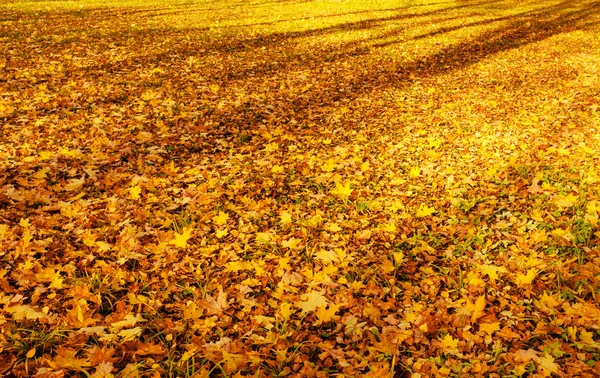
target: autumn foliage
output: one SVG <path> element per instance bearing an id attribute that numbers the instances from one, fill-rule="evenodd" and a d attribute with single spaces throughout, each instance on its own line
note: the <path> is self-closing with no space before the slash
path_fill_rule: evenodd
<path id="1" fill-rule="evenodd" d="M 345 377 L 600 376 L 600 226 L 600 4 L 594 1 L 515 1 L 204 0 L 182 1 L 98 0 L 35 2 L 17 0 L 0 3 L 0 374 L 14 376 L 167 377 L 248 376 Z"/>

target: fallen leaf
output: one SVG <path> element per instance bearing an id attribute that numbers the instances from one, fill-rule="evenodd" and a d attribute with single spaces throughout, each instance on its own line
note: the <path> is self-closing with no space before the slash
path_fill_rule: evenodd
<path id="1" fill-rule="evenodd" d="M 193 228 L 191 227 L 185 227 L 182 233 L 175 233 L 174 239 L 169 242 L 169 244 L 173 245 L 179 248 L 186 248 L 188 240 L 191 238 L 191 233 L 193 232 Z"/>
<path id="2" fill-rule="evenodd" d="M 441 342 L 442 348 L 445 353 L 457 353 L 458 351 L 458 344 L 459 340 L 453 338 L 451 334 L 446 334 L 441 340 Z"/>
<path id="3" fill-rule="evenodd" d="M 539 270 L 535 269 L 529 269 L 526 274 L 519 273 L 518 272 L 515 280 L 515 284 L 522 287 L 523 286 L 530 285 L 538 274 Z"/>
<path id="4" fill-rule="evenodd" d="M 425 204 L 421 204 L 417 210 L 416 211 L 416 216 L 419 217 L 426 217 L 431 215 L 436 212 L 436 211 L 435 207 L 429 207 Z"/>
<path id="5" fill-rule="evenodd" d="M 295 302 L 295 306 L 301 309 L 303 315 L 309 312 L 313 311 L 319 307 L 323 307 L 327 306 L 328 302 L 327 298 L 320 292 L 314 291 L 306 294 L 303 294 L 301 298 L 302 300 L 296 303 Z"/>
<path id="6" fill-rule="evenodd" d="M 218 215 L 213 217 L 212 219 L 215 224 L 218 225 L 225 225 L 227 222 L 229 217 L 228 214 L 220 210 Z"/>
<path id="7" fill-rule="evenodd" d="M 129 190 L 130 198 L 133 199 L 140 199 L 141 187 L 138 185 L 135 186 L 130 188 Z"/>
<path id="8" fill-rule="evenodd" d="M 292 216 L 286 211 L 282 211 L 280 214 L 280 221 L 283 225 L 287 225 L 292 223 Z"/>
<path id="9" fill-rule="evenodd" d="M 11 313 L 14 320 L 22 320 L 24 319 L 35 320 L 47 317 L 44 313 L 37 311 L 31 307 L 26 305 L 18 305 L 16 306 L 12 306 L 5 309 L 8 313 Z"/>
<path id="10" fill-rule="evenodd" d="M 227 229 L 222 229 L 224 230 L 218 230 L 215 232 L 215 236 L 220 239 L 228 235 L 228 233 L 229 233 Z"/>
<path id="11" fill-rule="evenodd" d="M 342 199 L 346 199 L 350 196 L 353 191 L 350 186 L 350 182 L 344 182 L 346 183 L 338 182 L 337 181 L 335 188 L 331 190 L 331 193 L 338 197 Z"/>
<path id="12" fill-rule="evenodd" d="M 121 339 L 122 342 L 124 342 L 135 339 L 136 338 L 142 333 L 143 329 L 140 327 L 135 327 L 135 328 L 120 330 L 117 334 Z"/>
<path id="13" fill-rule="evenodd" d="M 487 323 L 479 324 L 479 329 L 484 332 L 488 334 L 490 336 L 492 336 L 494 332 L 500 330 L 500 327 L 499 322 L 495 322 L 491 323 Z"/>
<path id="14" fill-rule="evenodd" d="M 204 302 L 204 307 L 207 311 L 207 315 L 217 315 L 223 313 L 229 306 L 227 299 L 227 294 L 221 290 L 220 290 L 216 298 L 210 295 L 206 295 Z"/>
<path id="15" fill-rule="evenodd" d="M 507 272 L 506 268 L 497 266 L 489 265 L 479 265 L 478 267 L 482 274 L 484 275 L 488 275 L 489 278 L 492 283 L 496 283 L 494 282 L 499 278 L 498 273 L 505 273 Z"/>
<path id="16" fill-rule="evenodd" d="M 552 373 L 558 373 L 559 367 L 558 369 L 558 365 L 554 362 L 554 357 L 546 353 L 543 357 L 539 358 L 538 364 L 539 364 L 540 369 L 543 376 L 548 377 L 552 375 Z"/>
<path id="17" fill-rule="evenodd" d="M 69 180 L 69 183 L 64 186 L 64 189 L 68 191 L 74 191 L 78 190 L 82 187 L 85 182 L 85 177 L 83 177 L 79 179 L 73 179 Z"/>

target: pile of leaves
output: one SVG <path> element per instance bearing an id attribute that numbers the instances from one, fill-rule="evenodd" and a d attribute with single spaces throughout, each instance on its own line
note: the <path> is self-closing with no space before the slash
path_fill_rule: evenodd
<path id="1" fill-rule="evenodd" d="M 0 287 L 0 373 L 15 376 L 299 376 L 598 376 L 600 372 L 600 230 L 597 223 L 600 210 L 600 6 L 594 1 L 361 1 L 357 0 L 269 1 L 97 2 L 15 2 L 0 4 Z"/>

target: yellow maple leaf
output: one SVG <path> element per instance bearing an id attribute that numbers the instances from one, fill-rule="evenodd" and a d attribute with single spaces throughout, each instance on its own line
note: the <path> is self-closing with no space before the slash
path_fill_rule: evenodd
<path id="1" fill-rule="evenodd" d="M 316 228 L 320 226 L 323 221 L 323 217 L 318 213 L 317 213 L 306 221 L 306 225 L 311 228 Z"/>
<path id="2" fill-rule="evenodd" d="M 568 242 L 572 241 L 574 238 L 570 230 L 569 229 L 557 228 L 552 231 L 552 235 L 557 238 L 561 239 Z"/>
<path id="3" fill-rule="evenodd" d="M 539 272 L 539 270 L 537 269 L 529 269 L 526 274 L 518 273 L 515 282 L 515 284 L 519 286 L 523 286 L 531 284 Z"/>
<path id="4" fill-rule="evenodd" d="M 228 235 L 228 230 L 226 229 L 222 229 L 224 230 L 218 230 L 215 232 L 215 236 L 220 239 Z"/>
<path id="5" fill-rule="evenodd" d="M 327 308 L 324 306 L 320 306 L 316 308 L 315 314 L 319 322 L 327 323 L 340 317 L 335 316 L 336 312 L 338 312 L 342 304 L 330 304 Z"/>
<path id="6" fill-rule="evenodd" d="M 267 232 L 257 232 L 255 241 L 261 244 L 266 244 L 270 243 L 273 239 L 273 235 L 271 233 Z"/>
<path id="7" fill-rule="evenodd" d="M 588 202 L 586 206 L 586 212 L 589 214 L 595 214 L 600 211 L 600 205 L 598 201 L 593 200 L 593 201 Z"/>
<path id="8" fill-rule="evenodd" d="M 52 289 L 63 289 L 63 283 L 64 279 L 57 273 L 57 275 L 53 277 L 52 281 L 50 283 L 49 288 Z"/>
<path id="9" fill-rule="evenodd" d="M 137 313 L 136 314 L 128 313 L 123 320 L 118 321 L 111 323 L 111 331 L 115 331 L 124 328 L 129 328 L 134 326 L 139 322 L 144 322 L 146 321 L 141 314 Z"/>
<path id="10" fill-rule="evenodd" d="M 417 316 L 413 311 L 409 311 L 405 313 L 405 320 L 410 323 L 412 324 L 413 323 L 417 320 L 418 317 Z"/>
<path id="11" fill-rule="evenodd" d="M 584 181 L 586 183 L 593 184 L 599 182 L 600 182 L 600 176 L 596 172 L 593 167 L 590 167 L 587 172 L 585 176 Z"/>
<path id="12" fill-rule="evenodd" d="M 129 190 L 130 198 L 133 199 L 140 199 L 141 187 L 138 185 L 135 186 L 130 188 Z"/>
<path id="13" fill-rule="evenodd" d="M 544 304 L 549 308 L 553 308 L 561 304 L 560 303 L 555 299 L 556 295 L 546 293 L 545 291 L 540 298 L 540 302 Z"/>
<path id="14" fill-rule="evenodd" d="M 279 148 L 279 144 L 276 142 L 272 142 L 274 143 L 266 144 L 264 150 L 262 151 L 269 152 L 273 152 L 278 150 Z"/>
<path id="15" fill-rule="evenodd" d="M 141 99 L 145 101 L 149 101 L 157 97 L 158 95 L 159 94 L 151 90 L 146 90 L 140 97 Z"/>
<path id="16" fill-rule="evenodd" d="M 272 167 L 271 170 L 272 173 L 280 173 L 284 172 L 284 167 L 283 167 L 279 165 L 276 165 Z"/>
<path id="17" fill-rule="evenodd" d="M 554 357 L 549 354 L 546 353 L 543 357 L 539 358 L 538 362 L 538 366 L 541 371 L 541 374 L 546 377 L 548 377 L 552 375 L 552 373 L 557 373 L 558 371 L 558 366 L 554 361 Z"/>
<path id="18" fill-rule="evenodd" d="M 419 208 L 416 211 L 416 216 L 419 217 L 426 217 L 436 212 L 436 211 L 435 207 L 429 207 L 425 204 L 421 204 Z"/>
<path id="19" fill-rule="evenodd" d="M 421 171 L 420 167 L 417 166 L 410 169 L 409 174 L 410 177 L 417 177 L 419 176 Z"/>
<path id="20" fill-rule="evenodd" d="M 322 164 L 321 169 L 326 172 L 331 172 L 336 169 L 336 164 L 334 160 L 333 159 L 329 159 L 329 160 Z"/>
<path id="21" fill-rule="evenodd" d="M 75 218 L 80 212 L 82 208 L 81 204 L 77 203 L 70 203 L 61 201 L 59 204 L 61 215 L 63 215 L 66 217 L 71 218 Z"/>
<path id="22" fill-rule="evenodd" d="M 327 306 L 328 302 L 326 297 L 320 292 L 313 291 L 309 293 L 302 295 L 300 302 L 295 303 L 295 306 L 301 309 L 303 315 L 309 313 L 307 312 L 313 311 L 319 307 L 323 307 Z"/>
<path id="23" fill-rule="evenodd" d="M 284 272 L 290 271 L 293 268 L 289 265 L 291 258 L 289 257 L 279 257 L 278 260 L 278 267 Z"/>
<path id="24" fill-rule="evenodd" d="M 325 229 L 331 232 L 335 232 L 334 233 L 338 232 L 342 230 L 340 226 L 336 223 L 334 222 L 330 222 L 325 225 Z"/>
<path id="25" fill-rule="evenodd" d="M 530 217 L 534 220 L 539 222 L 543 222 L 543 217 L 541 213 L 538 209 L 534 209 L 531 213 Z"/>
<path id="26" fill-rule="evenodd" d="M 493 284 L 494 282 L 495 284 L 495 280 L 498 279 L 498 273 L 505 273 L 507 272 L 506 268 L 492 265 L 480 265 L 478 267 L 482 274 L 483 275 L 488 275 Z"/>
<path id="27" fill-rule="evenodd" d="M 98 248 L 98 251 L 101 252 L 106 252 L 111 250 L 112 246 L 111 244 L 101 241 L 96 241 L 95 244 Z"/>
<path id="28" fill-rule="evenodd" d="M 380 225 L 380 229 L 385 232 L 394 233 L 397 231 L 395 224 L 387 223 Z"/>
<path id="29" fill-rule="evenodd" d="M 474 270 L 473 270 L 468 273 L 467 274 L 464 280 L 465 284 L 469 286 L 472 286 L 485 287 L 485 281 L 482 280 L 478 272 Z"/>
<path id="30" fill-rule="evenodd" d="M 530 241 L 534 244 L 540 243 L 546 241 L 548 238 L 548 234 L 546 230 L 536 230 L 538 229 L 531 231 L 530 237 Z"/>
<path id="31" fill-rule="evenodd" d="M 567 327 L 567 330 L 571 341 L 573 342 L 577 341 L 577 327 L 573 326 L 569 327 Z"/>
<path id="32" fill-rule="evenodd" d="M 286 211 L 282 211 L 281 213 L 280 211 L 280 220 L 281 224 L 286 225 L 292 223 L 292 218 L 291 214 Z"/>
<path id="33" fill-rule="evenodd" d="M 426 139 L 429 145 L 429 147 L 433 149 L 438 148 L 441 146 L 441 140 L 440 140 L 436 138 L 428 138 Z"/>
<path id="34" fill-rule="evenodd" d="M 204 311 L 204 309 L 199 307 L 196 303 L 192 301 L 188 301 L 183 307 L 183 319 L 188 320 L 195 320 L 199 319 L 202 315 Z"/>
<path id="35" fill-rule="evenodd" d="M 92 231 L 88 229 L 84 233 L 80 234 L 80 238 L 83 243 L 87 246 L 92 248 L 95 244 L 97 237 Z"/>
<path id="36" fill-rule="evenodd" d="M 120 338 L 121 337 L 123 342 L 132 340 L 134 339 L 141 334 L 143 329 L 140 327 L 134 327 L 136 328 L 122 330 L 117 334 Z"/>
<path id="37" fill-rule="evenodd" d="M 489 323 L 479 324 L 479 328 L 481 332 L 482 331 L 486 333 L 490 336 L 492 336 L 493 332 L 501 330 L 500 329 L 500 327 L 499 322 L 492 322 L 494 323 Z"/>
<path id="38" fill-rule="evenodd" d="M 225 266 L 224 272 L 234 272 L 234 273 L 247 268 L 246 264 L 244 262 L 236 261 L 229 261 Z"/>
<path id="39" fill-rule="evenodd" d="M 453 338 L 451 334 L 446 334 L 442 340 L 441 338 L 441 343 L 443 351 L 447 353 L 454 353 L 458 352 L 458 340 Z"/>
<path id="40" fill-rule="evenodd" d="M 12 313 L 13 320 L 20 320 L 27 319 L 34 320 L 46 317 L 46 314 L 37 311 L 31 307 L 26 305 L 19 305 L 15 306 L 12 306 L 5 309 L 7 312 Z"/>
<path id="41" fill-rule="evenodd" d="M 586 213 L 588 214 L 585 214 L 584 219 L 593 226 L 597 226 L 599 222 L 599 218 L 597 214 L 593 213 L 595 214 Z"/>
<path id="42" fill-rule="evenodd" d="M 390 202 L 387 206 L 387 210 L 391 212 L 395 213 L 399 210 L 401 210 L 405 208 L 404 204 L 400 201 L 398 200 L 397 200 Z"/>
<path id="43" fill-rule="evenodd" d="M 302 240 L 297 238 L 292 237 L 290 239 L 282 241 L 282 247 L 287 248 L 293 249 L 297 249 L 300 244 L 301 244 Z"/>
<path id="44" fill-rule="evenodd" d="M 344 183 L 340 182 L 337 182 L 335 188 L 331 190 L 331 193 L 343 199 L 347 199 L 351 194 L 354 190 L 350 188 L 350 183 L 349 181 Z"/>
<path id="45" fill-rule="evenodd" d="M 566 196 L 560 195 L 555 196 L 553 200 L 554 204 L 562 208 L 571 207 L 575 205 L 576 205 L 579 200 L 579 197 L 574 195 L 571 193 Z"/>
<path id="46" fill-rule="evenodd" d="M 594 334 L 593 332 L 590 332 L 583 329 L 580 330 L 579 338 L 582 342 L 588 345 L 592 345 L 596 344 L 593 338 Z"/>
<path id="47" fill-rule="evenodd" d="M 314 255 L 315 258 L 327 264 L 339 261 L 339 257 L 336 253 L 336 252 L 330 249 L 322 249 Z"/>
<path id="48" fill-rule="evenodd" d="M 366 240 L 370 239 L 372 235 L 372 231 L 369 229 L 364 229 L 366 230 L 358 231 L 356 233 L 356 238 L 359 240 Z"/>
<path id="49" fill-rule="evenodd" d="M 76 327 L 87 327 L 95 324 L 97 320 L 93 318 L 94 310 L 91 310 L 88 302 L 84 299 L 80 299 L 76 302 L 75 302 L 71 310 L 68 310 L 65 318 L 70 325 Z"/>
<path id="50" fill-rule="evenodd" d="M 215 215 L 212 219 L 213 221 L 216 225 L 222 225 L 226 224 L 229 217 L 228 214 L 222 211 L 219 211 L 219 213 L 216 217 Z"/>
<path id="51" fill-rule="evenodd" d="M 7 234 L 8 230 L 8 225 L 4 224 L 0 224 L 0 241 L 2 241 L 3 240 L 5 235 Z"/>
<path id="52" fill-rule="evenodd" d="M 289 318 L 294 311 L 292 309 L 292 304 L 288 302 L 282 302 L 279 308 L 278 314 L 281 319 L 285 320 L 289 319 Z"/>
<path id="53" fill-rule="evenodd" d="M 169 242 L 169 244 L 174 245 L 177 247 L 182 248 L 186 248 L 187 246 L 187 241 L 191 238 L 191 234 L 194 228 L 190 227 L 185 227 L 182 233 L 176 233 L 174 239 Z"/>
<path id="54" fill-rule="evenodd" d="M 69 349 L 61 346 L 56 349 L 56 355 L 53 359 L 48 361 L 48 365 L 54 370 L 69 370 L 84 371 L 84 368 L 91 366 L 90 361 L 86 358 L 75 358 L 78 351 L 74 349 Z"/>

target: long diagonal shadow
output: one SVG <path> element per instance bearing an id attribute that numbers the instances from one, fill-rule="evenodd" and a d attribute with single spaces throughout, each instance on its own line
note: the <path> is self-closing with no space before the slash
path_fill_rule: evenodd
<path id="1" fill-rule="evenodd" d="M 338 17 L 355 16 L 365 14 L 374 14 L 388 12 L 398 12 L 410 9 L 417 9 L 421 7 L 428 7 L 449 4 L 449 2 L 435 2 L 433 3 L 414 4 L 403 6 L 390 8 L 368 9 L 337 13 L 331 13 L 304 17 L 300 17 L 284 19 L 277 19 L 270 21 L 247 23 L 242 23 L 234 25 L 220 26 L 214 26 L 213 29 L 226 29 L 245 28 L 257 26 L 263 26 L 307 20 L 324 19 L 332 19 Z M 213 9 L 199 9 L 192 8 L 188 9 L 175 9 L 173 10 L 146 14 L 144 15 L 150 17 L 167 16 L 182 14 L 198 13 L 215 10 Z M 464 5 L 459 6 L 464 8 Z"/>
<path id="2" fill-rule="evenodd" d="M 139 54 L 126 61 L 114 62 L 107 62 L 79 69 L 72 70 L 72 75 L 93 77 L 107 73 L 123 72 L 141 64 L 158 63 L 170 60 L 174 57 L 195 56 L 203 56 L 216 53 L 233 54 L 266 48 L 275 48 L 286 45 L 295 40 L 353 31 L 366 31 L 384 25 L 389 22 L 417 19 L 426 19 L 431 16 L 442 16 L 447 13 L 493 3 L 499 3 L 503 0 L 484 1 L 478 0 L 462 4 L 421 12 L 404 13 L 405 7 L 386 9 L 400 12 L 395 15 L 384 17 L 376 17 L 359 21 L 342 23 L 321 28 L 292 32 L 283 32 L 254 36 L 247 36 L 239 35 L 204 41 L 201 46 L 191 46 L 181 38 L 188 33 L 197 33 L 210 29 L 206 27 L 187 29 L 181 31 L 163 30 L 122 30 L 112 33 L 106 33 L 102 30 L 98 31 L 93 23 L 84 31 L 89 37 L 96 38 L 100 41 L 135 41 L 146 42 L 150 37 L 148 54 Z M 335 53 L 329 55 L 327 49 L 319 52 L 325 61 L 339 58 L 346 52 L 353 55 L 364 53 L 359 51 L 351 51 L 352 45 L 337 47 Z M 158 52 L 152 52 L 152 43 L 165 38 L 174 39 L 181 41 L 165 51 Z M 70 17 L 72 22 L 81 23 L 80 27 L 85 27 L 92 17 L 71 17 L 59 12 L 46 15 L 51 19 L 55 17 Z M 110 14 L 110 10 L 95 9 L 90 11 L 75 11 L 76 15 L 87 12 L 91 15 L 99 16 Z M 54 49 L 59 46 L 51 39 L 47 39 L 41 47 Z M 227 78 L 243 77 L 246 72 L 228 72 Z M 149 8 L 124 11 L 129 13 L 144 12 Z M 267 74 L 274 71 L 267 67 L 262 74 Z M 63 44 L 60 48 L 69 50 L 69 44 Z M 427 3 L 428 6 L 445 3 Z M 31 48 L 38 49 L 39 45 Z"/>
<path id="3" fill-rule="evenodd" d="M 384 80 L 385 84 L 391 81 L 387 79 L 398 78 L 390 82 L 395 83 L 403 82 L 410 76 L 418 76 L 423 77 L 444 74 L 474 64 L 488 57 L 498 53 L 518 48 L 524 45 L 542 41 L 556 35 L 580 29 L 585 25 L 581 22 L 600 11 L 600 2 L 594 2 L 583 8 L 561 12 L 564 8 L 569 6 L 570 2 L 566 1 L 543 11 L 531 12 L 515 17 L 504 17 L 498 20 L 512 19 L 510 24 L 499 29 L 491 30 L 476 38 L 476 40 L 448 47 L 435 54 L 403 66 L 399 66 L 396 73 Z M 360 94 L 362 88 L 359 84 L 357 89 Z M 436 31 L 422 37 L 437 34 Z M 455 28 L 448 28 L 447 31 L 451 31 Z M 481 24 L 475 21 L 474 25 Z"/>
<path id="4" fill-rule="evenodd" d="M 320 28 L 291 32 L 280 32 L 248 37 L 241 35 L 226 37 L 211 41 L 206 41 L 200 46 L 193 48 L 183 43 L 174 46 L 167 51 L 136 56 L 130 62 L 108 63 L 86 68 L 88 74 L 92 72 L 112 72 L 116 70 L 125 70 L 133 66 L 149 62 L 157 62 L 166 60 L 171 56 L 200 56 L 217 53 L 223 53 L 232 54 L 265 48 L 274 48 L 285 45 L 292 41 L 302 39 L 355 31 L 367 31 L 381 26 L 391 22 L 418 19 L 426 19 L 432 16 L 442 17 L 444 14 L 489 4 L 499 3 L 503 0 L 495 0 L 491 1 L 472 1 L 462 4 L 421 12 L 400 13 L 395 15 L 384 17 L 376 17 L 360 21 L 348 22 Z M 113 34 L 98 36 L 104 39 L 111 40 L 120 38 L 127 39 L 134 39 L 142 37 L 148 33 L 145 29 L 140 31 L 121 31 Z M 356 55 L 364 52 L 352 51 L 353 44 L 335 47 L 334 57 L 339 58 L 345 53 Z M 319 52 L 321 59 L 331 60 L 326 49 Z M 230 78 L 242 77 L 244 73 L 236 74 L 231 72 L 226 75 Z M 208 27 L 192 28 L 193 32 L 208 30 Z M 401 6 L 393 11 L 400 11 L 407 9 Z M 427 5 L 443 4 L 445 3 L 430 3 Z M 272 70 L 267 69 L 262 72 L 268 73 Z M 186 30 L 181 34 L 190 32 Z"/>
<path id="5" fill-rule="evenodd" d="M 134 56 L 126 61 L 105 63 L 72 71 L 73 75 L 91 77 L 108 75 L 119 75 L 143 64 L 149 65 L 166 64 L 171 61 L 181 65 L 187 57 L 201 57 L 211 54 L 224 57 L 234 57 L 239 53 L 244 53 L 244 59 L 249 59 L 245 65 L 209 69 L 204 73 L 205 77 L 219 81 L 223 86 L 232 85 L 243 88 L 249 86 L 260 84 L 260 79 L 289 74 L 301 70 L 317 75 L 322 69 L 324 64 L 342 62 L 350 63 L 342 75 L 332 76 L 298 96 L 292 97 L 274 88 L 268 101 L 276 103 L 274 118 L 284 119 L 292 112 L 298 118 L 312 116 L 325 107 L 337 101 L 349 101 L 382 89 L 406 87 L 415 79 L 445 74 L 469 66 L 490 56 L 528 44 L 538 42 L 559 34 L 588 27 L 594 22 L 593 16 L 599 14 L 600 2 L 580 2 L 575 6 L 568 1 L 522 13 L 438 28 L 428 33 L 411 38 L 422 39 L 472 26 L 499 24 L 496 28 L 488 31 L 471 40 L 443 48 L 435 54 L 403 63 L 398 63 L 394 68 L 371 65 L 360 68 L 358 58 L 370 54 L 374 51 L 392 44 L 401 45 L 409 40 L 393 35 L 399 32 L 401 26 L 374 39 L 370 37 L 340 45 L 322 45 L 311 50 L 303 49 L 290 53 L 290 43 L 305 38 L 322 36 L 349 31 L 366 31 L 386 25 L 390 22 L 420 19 L 426 20 L 430 16 L 453 18 L 453 12 L 474 9 L 478 6 L 489 5 L 490 1 L 468 1 L 458 5 L 425 12 L 405 13 L 330 26 L 318 29 L 288 33 L 276 33 L 253 37 L 234 36 L 205 41 L 201 46 L 183 42 L 170 46 L 167 50 Z M 258 124 L 255 114 L 264 111 L 265 103 L 252 104 L 255 108 L 254 115 L 237 108 L 210 113 L 203 117 L 225 130 L 252 127 Z M 160 30 L 150 32 L 146 30 L 139 33 L 133 32 L 105 36 L 107 40 L 130 39 L 138 43 L 162 37 Z M 122 86 L 122 98 L 137 97 L 141 88 L 137 86 Z M 173 39 L 195 30 L 171 31 L 165 38 Z M 274 49 L 275 53 L 270 55 L 275 61 L 265 63 L 263 49 Z M 388 37 L 396 38 L 391 41 L 380 40 Z"/>
<path id="6" fill-rule="evenodd" d="M 336 77 L 327 83 L 322 83 L 315 89 L 293 99 L 276 96 L 273 101 L 286 105 L 280 107 L 300 118 L 309 116 L 314 118 L 319 111 L 319 106 L 325 108 L 329 105 L 339 101 L 349 101 L 379 90 L 393 88 L 401 88 L 409 85 L 415 80 L 449 73 L 467 67 L 496 54 L 518 48 L 524 45 L 539 42 L 557 35 L 589 27 L 592 23 L 586 21 L 600 12 L 600 2 L 591 2 L 582 7 L 570 8 L 570 2 L 566 1 L 559 4 L 539 10 L 526 12 L 521 14 L 471 23 L 475 25 L 503 21 L 507 24 L 484 33 L 473 40 L 449 46 L 432 55 L 398 65 L 392 71 L 387 67 L 376 66 L 365 72 L 358 69 L 351 74 Z M 292 71 L 299 66 L 306 66 L 317 71 L 319 62 L 347 59 L 352 56 L 368 54 L 371 49 L 385 46 L 385 43 L 376 43 L 368 47 L 349 47 L 329 50 L 327 54 L 320 51 L 314 55 L 319 57 L 319 61 L 315 63 L 311 54 L 300 63 L 286 68 Z M 239 126 L 246 124 L 252 124 L 252 120 L 237 114 L 223 113 L 214 120 L 221 125 L 233 124 Z M 444 32 L 436 31 L 414 38 L 418 39 Z M 446 32 L 457 30 L 460 26 L 445 28 Z M 231 77 L 238 80 L 243 76 L 231 75 Z M 407 41 L 397 41 L 391 43 L 402 43 Z"/>

